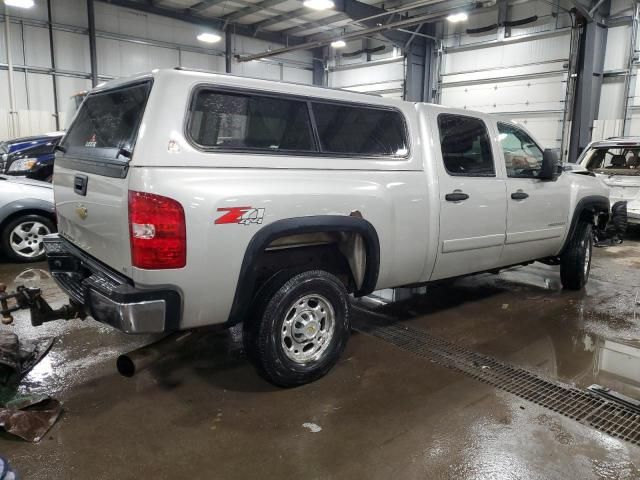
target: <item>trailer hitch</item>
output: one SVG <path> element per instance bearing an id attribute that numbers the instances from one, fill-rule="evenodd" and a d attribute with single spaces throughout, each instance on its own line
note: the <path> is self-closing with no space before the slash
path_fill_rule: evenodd
<path id="1" fill-rule="evenodd" d="M 62 319 L 66 320 L 77 319 L 85 319 L 87 315 L 82 305 L 76 303 L 71 300 L 69 304 L 63 306 L 54 310 L 42 296 L 42 291 L 38 288 L 30 288 L 23 286 L 18 286 L 15 292 L 6 293 L 6 285 L 0 282 L 0 314 L 2 318 L 2 323 L 8 325 L 12 323 L 14 319 L 11 313 L 25 309 L 30 309 L 31 322 L 33 326 L 39 326 L 46 322 Z"/>

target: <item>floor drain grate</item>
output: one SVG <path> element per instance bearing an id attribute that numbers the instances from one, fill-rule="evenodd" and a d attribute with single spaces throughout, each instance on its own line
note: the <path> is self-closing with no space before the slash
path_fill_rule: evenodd
<path id="1" fill-rule="evenodd" d="M 526 370 L 503 363 L 489 356 L 467 350 L 454 344 L 430 335 L 423 331 L 388 321 L 373 319 L 368 315 L 365 321 L 354 317 L 354 329 L 378 338 L 417 356 L 430 360 L 437 364 L 457 371 L 580 422 L 586 424 L 615 437 L 640 445 L 640 415 L 632 409 L 616 402 L 607 400 L 592 393 L 542 378 Z"/>

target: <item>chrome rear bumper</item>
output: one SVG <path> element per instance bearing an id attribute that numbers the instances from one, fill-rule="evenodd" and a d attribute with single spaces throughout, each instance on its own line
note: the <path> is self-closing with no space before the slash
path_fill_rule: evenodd
<path id="1" fill-rule="evenodd" d="M 178 291 L 170 288 L 148 289 L 136 288 L 131 280 L 121 275 L 83 252 L 58 234 L 45 237 L 44 244 L 51 273 L 61 289 L 67 293 L 72 300 L 84 306 L 86 311 L 96 320 L 109 325 L 126 333 L 163 333 L 178 330 L 181 311 L 181 296 Z"/>

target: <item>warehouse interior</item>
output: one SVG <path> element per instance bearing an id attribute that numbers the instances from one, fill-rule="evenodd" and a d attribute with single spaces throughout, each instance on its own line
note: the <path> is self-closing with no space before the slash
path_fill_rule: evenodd
<path id="1" fill-rule="evenodd" d="M 576 292 L 563 287 L 557 262 L 525 262 L 434 282 L 400 282 L 401 287 L 378 289 L 366 296 L 351 296 L 351 335 L 344 352 L 327 376 L 295 388 L 278 388 L 256 374 L 245 348 L 242 325 L 181 332 L 171 343 L 124 367 L 121 357 L 164 338 L 154 334 L 130 335 L 87 317 L 34 325 L 28 305 L 19 305 L 0 329 L 32 347 L 40 357 L 11 388 L 0 383 L 0 479 L 224 478 L 401 479 L 640 479 L 640 184 L 636 165 L 629 161 L 630 176 L 610 181 L 616 172 L 582 172 L 611 191 L 611 203 L 625 201 L 625 231 L 606 243 L 594 233 L 589 282 Z M 556 150 L 562 176 L 568 176 L 595 143 L 640 158 L 639 4 L 638 0 L 173 0 L 3 0 L 0 10 L 0 141 L 6 141 L 0 180 L 0 228 L 4 225 L 5 196 L 13 209 L 27 193 L 9 193 L 7 182 L 33 182 L 9 170 L 10 140 L 52 134 L 51 163 L 64 155 L 65 134 L 88 92 L 132 75 L 175 69 L 228 75 L 290 84 L 291 91 L 310 85 L 362 102 L 364 93 L 380 102 L 425 103 L 496 116 L 526 129 L 545 151 Z M 43 255 L 24 259 L 8 254 L 0 238 L 0 299 L 23 286 L 36 288 L 56 309 L 69 299 Z M 56 193 L 56 165 L 46 176 L 51 206 L 45 233 L 53 234 L 62 196 Z M 391 242 L 394 254 L 403 251 L 402 236 L 380 235 L 380 243 Z M 64 199 L 81 219 L 93 207 Z M 247 231 L 262 228 L 262 211 L 255 209 L 259 219 L 239 226 Z M 436 136 L 412 140 L 412 146 L 441 143 Z M 365 204 L 344 214 L 368 218 Z M 0 335 L 0 381 L 7 365 Z M 571 207 L 582 190 L 571 184 Z M 202 261 L 218 247 L 196 253 Z M 214 270 L 203 282 L 216 283 Z M 421 223 L 397 212 L 391 216 Z M 551 198 L 544 208 L 559 208 Z M 151 174 L 140 185 L 153 185 Z M 404 184 L 404 177 L 384 181 Z M 393 208 L 381 200 L 380 210 Z"/>

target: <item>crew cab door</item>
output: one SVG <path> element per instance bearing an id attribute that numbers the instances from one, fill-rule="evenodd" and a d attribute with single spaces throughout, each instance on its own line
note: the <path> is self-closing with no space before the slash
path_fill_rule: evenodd
<path id="1" fill-rule="evenodd" d="M 559 251 L 567 227 L 570 199 L 570 187 L 566 176 L 560 176 L 554 180 L 541 180 L 537 178 L 542 166 L 543 151 L 525 130 L 514 124 L 503 122 L 497 122 L 498 141 L 500 153 L 506 169 L 507 230 L 505 247 L 500 260 L 501 265 L 509 265 L 554 255 Z"/>
<path id="2" fill-rule="evenodd" d="M 443 111 L 432 118 L 433 131 L 438 132 L 440 147 L 435 149 L 437 153 L 435 159 L 438 176 L 440 203 L 440 233 L 438 253 L 431 279 L 436 280 L 487 270 L 497 266 L 505 240 L 506 220 L 506 187 L 502 172 L 497 172 L 489 130 L 486 123 L 482 118 Z"/>

